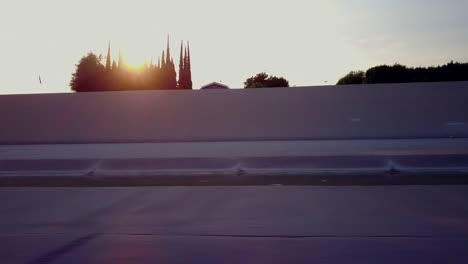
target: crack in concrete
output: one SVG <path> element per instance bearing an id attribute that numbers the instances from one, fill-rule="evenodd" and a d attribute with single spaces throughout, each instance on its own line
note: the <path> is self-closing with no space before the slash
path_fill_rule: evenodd
<path id="1" fill-rule="evenodd" d="M 66 254 L 76 249 L 77 248 L 81 247 L 88 243 L 90 241 L 96 238 L 100 234 L 91 234 L 77 238 L 62 246 L 48 252 L 29 262 L 26 264 L 49 264 L 53 262 L 57 259 Z"/>

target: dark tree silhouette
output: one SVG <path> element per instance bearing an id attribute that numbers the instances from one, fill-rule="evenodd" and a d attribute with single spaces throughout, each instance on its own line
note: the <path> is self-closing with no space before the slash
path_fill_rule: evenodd
<path id="1" fill-rule="evenodd" d="M 187 52 L 185 56 L 185 64 L 186 80 L 185 78 L 186 84 L 186 89 L 192 89 L 192 79 L 191 66 L 190 47 L 188 42 L 187 45 Z"/>
<path id="2" fill-rule="evenodd" d="M 289 83 L 286 79 L 282 77 L 270 76 L 264 72 L 258 74 L 247 79 L 244 83 L 244 87 L 247 88 L 260 88 L 279 87 L 289 87 Z"/>
<path id="3" fill-rule="evenodd" d="M 409 82 L 411 78 L 411 70 L 405 66 L 398 64 L 394 64 L 396 65 L 390 66 L 384 65 L 371 68 L 366 71 L 365 76 L 365 81 L 368 83 L 400 83 Z"/>
<path id="4" fill-rule="evenodd" d="M 179 89 L 192 89 L 191 73 L 190 56 L 189 44 L 187 42 L 187 45 L 184 51 L 183 43 L 182 41 L 180 51 L 179 70 L 178 90 Z"/>
<path id="5" fill-rule="evenodd" d="M 162 85 L 159 89 L 165 89 L 170 90 L 177 89 L 177 80 L 174 62 L 173 61 L 170 55 L 169 38 L 168 39 L 167 44 L 166 57 L 164 61 L 164 51 L 163 54 L 162 53 L 163 61 L 161 68 Z"/>
<path id="6" fill-rule="evenodd" d="M 111 53 L 110 45 L 110 41 L 108 47 L 108 52 L 106 58 L 106 67 L 105 65 L 106 71 L 110 71 L 111 69 L 111 58 L 110 51 Z"/>
<path id="7" fill-rule="evenodd" d="M 454 63 L 453 61 L 445 65 L 434 67 L 421 67 L 413 68 L 398 64 L 392 66 L 384 65 L 373 67 L 369 69 L 363 74 L 360 72 L 352 72 L 340 79 L 337 84 L 339 85 L 344 84 L 371 83 L 398 83 L 421 82 L 433 82 L 456 81 L 468 81 L 468 63 Z M 359 77 L 362 76 L 361 82 L 359 82 Z"/>
<path id="8" fill-rule="evenodd" d="M 76 72 L 72 74 L 72 78 L 70 84 L 72 90 L 76 92 L 82 92 L 99 91 L 103 90 L 103 86 L 102 76 L 104 72 L 104 68 L 101 63 L 102 57 L 90 52 L 80 60 L 80 61 L 76 66 Z"/>
<path id="9" fill-rule="evenodd" d="M 337 85 L 356 84 L 362 84 L 364 81 L 364 72 L 362 71 L 352 71 L 338 81 Z"/>
<path id="10" fill-rule="evenodd" d="M 170 54 L 169 41 L 168 39 L 167 48 L 162 54 L 164 55 L 158 61 L 158 65 L 148 64 L 146 63 L 138 69 L 132 68 L 125 64 L 123 56 L 119 51 L 118 63 L 112 62 L 110 44 L 108 48 L 107 55 L 105 59 L 105 67 L 102 63 L 103 57 L 90 53 L 82 58 L 77 65 L 75 73 L 72 74 L 72 78 L 70 84 L 72 90 L 78 92 L 109 91 L 145 90 L 164 89 L 178 89 L 177 78 L 173 60 Z M 187 48 L 186 55 L 180 59 L 183 64 L 182 73 L 179 73 L 179 77 L 183 77 L 184 89 L 191 89 L 192 85 L 190 67 L 190 56 Z M 179 78 L 179 86 L 181 83 Z"/>

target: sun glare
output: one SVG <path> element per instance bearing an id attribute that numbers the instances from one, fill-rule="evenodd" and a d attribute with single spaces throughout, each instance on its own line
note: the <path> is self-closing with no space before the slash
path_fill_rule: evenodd
<path id="1" fill-rule="evenodd" d="M 124 63 L 124 64 L 126 68 L 127 68 L 134 71 L 140 71 L 145 68 L 146 63 L 140 64 L 131 64 L 127 62 Z"/>
<path id="2" fill-rule="evenodd" d="M 141 54 L 135 54 L 135 52 L 126 52 L 124 51 L 120 54 L 122 54 L 122 58 L 124 66 L 128 69 L 134 71 L 140 71 L 144 69 L 148 64 L 148 60 Z"/>

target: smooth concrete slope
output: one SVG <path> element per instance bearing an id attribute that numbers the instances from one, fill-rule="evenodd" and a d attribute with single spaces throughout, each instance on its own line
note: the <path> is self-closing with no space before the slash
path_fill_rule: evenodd
<path id="1" fill-rule="evenodd" d="M 371 264 L 412 264 L 417 263 L 468 264 L 468 186 L 376 186 L 370 187 L 250 186 L 246 187 L 141 187 L 111 188 L 0 188 L 0 264 L 77 264 L 118 263 L 122 264 L 147 263 L 198 263 L 202 264 L 221 263 L 308 263 L 339 264 L 348 263 Z"/>
<path id="2" fill-rule="evenodd" d="M 0 144 L 111 143 L 188 142 L 289 140 L 384 139 L 400 139 L 468 137 L 468 82 L 432 83 L 303 87 L 260 89 L 218 90 L 106 92 L 28 95 L 0 95 Z"/>
<path id="3" fill-rule="evenodd" d="M 287 141 L 159 143 L 101 144 L 13 145 L 0 146 L 0 186 L 42 186 L 55 185 L 64 186 L 83 185 L 88 186 L 123 185 L 233 185 L 276 184 L 415 184 L 468 183 L 468 139 L 421 139 L 419 140 L 387 140 Z"/>
<path id="4" fill-rule="evenodd" d="M 47 184 L 70 185 L 172 185 L 280 184 L 383 183 L 421 183 L 419 176 L 432 183 L 465 183 L 468 170 L 468 106 L 465 102 L 468 97 L 468 82 L 434 83 L 309 87 L 290 88 L 204 91 L 150 91 L 0 96 L 0 186 Z"/>

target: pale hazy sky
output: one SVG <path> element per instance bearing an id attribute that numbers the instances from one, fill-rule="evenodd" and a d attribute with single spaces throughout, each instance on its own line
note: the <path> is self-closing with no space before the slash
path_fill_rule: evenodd
<path id="1" fill-rule="evenodd" d="M 108 40 L 112 43 L 113 56 L 117 57 L 119 48 L 123 51 L 125 60 L 132 64 L 142 64 L 146 58 L 156 60 L 166 43 L 166 36 L 170 33 L 172 54 L 177 65 L 180 40 L 190 40 L 191 46 L 193 83 L 196 88 L 213 81 L 220 81 L 232 87 L 241 87 L 246 78 L 262 71 L 287 78 L 291 85 L 304 86 L 308 85 L 333 84 L 350 70 L 363 70 L 378 64 L 392 64 L 396 62 L 412 66 L 426 66 L 443 64 L 451 60 L 468 62 L 468 0 L 302 0 L 277 1 L 249 0 L 224 1 L 218 0 L 174 1 L 144 0 L 123 1 L 85 0 L 0 0 L 0 94 L 23 93 L 70 92 L 68 84 L 76 63 L 89 51 L 106 54 Z M 45 82 L 40 86 L 37 78 L 40 74 Z"/>

